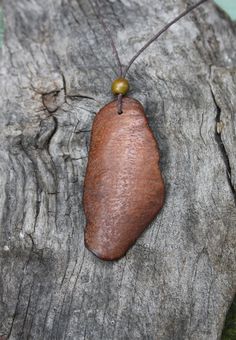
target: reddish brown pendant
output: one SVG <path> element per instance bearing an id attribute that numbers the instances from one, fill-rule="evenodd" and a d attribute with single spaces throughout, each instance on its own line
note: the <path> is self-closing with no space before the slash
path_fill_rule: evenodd
<path id="1" fill-rule="evenodd" d="M 85 179 L 83 203 L 87 222 L 85 233 L 85 244 L 87 248 L 100 258 L 104 260 L 114 260 L 123 256 L 154 218 L 162 207 L 164 199 L 164 185 L 159 166 L 159 153 L 156 141 L 149 127 L 142 105 L 136 100 L 125 97 L 123 101 L 123 113 L 119 115 L 117 111 L 117 101 L 113 101 L 102 108 L 97 114 L 93 124 L 88 162 Z"/>

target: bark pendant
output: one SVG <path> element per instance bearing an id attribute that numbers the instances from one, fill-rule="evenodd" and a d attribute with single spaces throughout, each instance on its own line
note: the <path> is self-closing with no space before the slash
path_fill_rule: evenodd
<path id="1" fill-rule="evenodd" d="M 159 166 L 159 153 L 157 143 L 149 126 L 142 105 L 136 100 L 124 96 L 122 114 L 117 114 L 117 100 L 104 106 L 97 114 L 93 123 L 89 155 L 84 185 L 83 205 L 87 221 L 85 232 L 85 246 L 98 257 L 104 260 L 115 260 L 123 256 L 154 218 L 162 207 L 164 199 L 164 185 Z"/>

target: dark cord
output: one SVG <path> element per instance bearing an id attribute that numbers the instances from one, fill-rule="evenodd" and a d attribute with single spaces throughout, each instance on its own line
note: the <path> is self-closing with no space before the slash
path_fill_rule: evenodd
<path id="1" fill-rule="evenodd" d="M 130 61 L 125 70 L 123 74 L 123 77 L 125 77 L 129 69 L 133 63 L 146 48 L 150 45 L 163 33 L 171 26 L 174 24 L 187 14 L 203 3 L 207 1 L 208 0 L 202 0 L 200 1 L 194 5 L 191 6 L 183 12 L 170 22 L 166 25 L 156 34 L 136 53 Z"/>
<path id="2" fill-rule="evenodd" d="M 97 0 L 94 0 L 94 1 L 96 5 L 97 12 L 95 9 L 93 4 L 91 3 L 93 9 L 95 14 L 101 23 L 110 41 L 113 51 L 114 54 L 116 58 L 119 69 L 120 77 L 126 77 L 126 75 L 134 61 L 138 58 L 143 51 L 156 40 L 170 27 L 177 22 L 183 17 L 202 4 L 209 0 L 202 0 L 191 6 L 184 11 L 180 14 L 174 19 L 166 25 L 147 42 L 132 58 L 128 64 L 123 72 L 121 63 L 118 52 L 116 48 L 115 44 L 110 31 L 104 21 L 98 5 Z M 122 99 L 123 95 L 121 93 L 119 96 L 118 94 L 117 109 L 119 114 L 122 113 Z"/>
<path id="3" fill-rule="evenodd" d="M 119 70 L 119 76 L 122 77 L 122 66 L 117 49 L 116 48 L 115 43 L 113 39 L 110 31 L 108 27 L 103 19 L 103 17 L 100 11 L 99 6 L 97 0 L 94 0 L 96 7 L 96 11 L 92 2 L 91 5 L 96 16 L 100 22 L 104 29 L 105 33 L 106 33 L 108 38 L 110 41 L 113 51 L 115 58 L 116 58 Z"/>
<path id="4" fill-rule="evenodd" d="M 123 95 L 122 94 L 118 94 L 117 103 L 117 110 L 118 114 L 121 114 L 123 112 L 122 109 L 122 101 Z"/>

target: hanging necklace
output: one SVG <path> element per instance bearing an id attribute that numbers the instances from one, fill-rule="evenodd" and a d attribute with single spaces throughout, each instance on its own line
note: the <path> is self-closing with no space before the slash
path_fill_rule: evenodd
<path id="1" fill-rule="evenodd" d="M 141 103 L 134 99 L 126 96 L 130 87 L 126 76 L 129 69 L 134 62 L 144 50 L 172 25 L 207 0 L 202 0 L 187 9 L 165 26 L 146 43 L 132 58 L 124 70 L 110 32 L 103 19 L 97 4 L 94 10 L 110 40 L 119 70 L 119 76 L 112 84 L 112 93 L 117 95 L 117 99 L 107 104 L 97 113 L 93 123 L 88 160 L 84 184 L 83 204 L 87 222 L 85 230 L 85 246 L 98 257 L 104 260 L 116 260 L 123 256 L 156 216 L 164 204 L 164 184 L 159 165 L 159 154 L 158 145 L 150 128 Z"/>

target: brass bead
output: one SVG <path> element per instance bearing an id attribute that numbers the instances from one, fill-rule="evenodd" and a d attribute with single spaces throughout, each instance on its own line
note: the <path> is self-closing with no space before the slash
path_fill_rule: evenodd
<path id="1" fill-rule="evenodd" d="M 123 78 L 118 78 L 113 81 L 111 89 L 112 89 L 113 94 L 117 95 L 119 94 L 126 95 L 129 89 L 129 84 L 127 79 Z"/>

